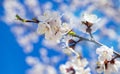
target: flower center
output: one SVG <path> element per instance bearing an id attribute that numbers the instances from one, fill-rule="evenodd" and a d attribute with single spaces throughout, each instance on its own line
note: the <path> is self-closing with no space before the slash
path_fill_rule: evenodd
<path id="1" fill-rule="evenodd" d="M 107 51 L 103 51 L 103 56 L 105 56 L 109 53 Z"/>
<path id="2" fill-rule="evenodd" d="M 71 74 L 75 74 L 75 71 L 73 67 L 70 67 L 66 69 L 68 73 L 69 72 Z"/>
<path id="3" fill-rule="evenodd" d="M 93 24 L 87 21 L 82 21 L 82 24 L 86 25 L 89 29 Z"/>

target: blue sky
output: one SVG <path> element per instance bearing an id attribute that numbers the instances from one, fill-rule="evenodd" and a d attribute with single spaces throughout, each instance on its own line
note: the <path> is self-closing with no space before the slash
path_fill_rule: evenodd
<path id="1" fill-rule="evenodd" d="M 21 49 L 22 49 L 18 44 L 15 39 L 14 35 L 10 32 L 10 29 L 5 23 L 1 22 L 1 26 L 0 27 L 1 27 L 0 32 L 0 34 L 2 34 L 0 38 L 1 38 L 0 45 L 0 59 L 1 57 L 0 62 L 0 66 L 1 64 L 0 70 L 1 68 L 0 74 L 24 74 L 26 68 L 27 69 L 28 67 L 25 62 L 25 56 L 26 56 Z M 4 35 L 3 33 L 4 31 Z"/>

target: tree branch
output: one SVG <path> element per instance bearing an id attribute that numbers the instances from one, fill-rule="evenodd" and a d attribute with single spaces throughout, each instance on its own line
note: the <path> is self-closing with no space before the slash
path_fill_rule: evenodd
<path id="1" fill-rule="evenodd" d="M 91 40 L 77 35 L 71 35 L 73 36 L 81 39 L 81 41 L 87 41 L 92 42 L 100 46 L 103 46 L 103 44 L 95 40 L 91 39 Z M 120 54 L 114 50 L 113 53 L 116 55 L 120 57 Z"/>
<path id="2" fill-rule="evenodd" d="M 17 14 L 16 16 L 17 20 L 20 20 L 22 22 L 28 22 L 37 23 L 41 22 L 36 18 L 34 18 L 31 20 L 24 19 L 22 18 Z"/>

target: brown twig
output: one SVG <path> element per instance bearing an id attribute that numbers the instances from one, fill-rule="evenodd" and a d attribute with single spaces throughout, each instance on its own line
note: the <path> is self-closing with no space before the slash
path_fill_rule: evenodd
<path id="1" fill-rule="evenodd" d="M 31 20 L 24 19 L 22 18 L 18 15 L 16 15 L 17 20 L 20 20 L 22 22 L 26 22 L 39 23 L 40 21 L 36 18 L 34 18 Z"/>
<path id="2" fill-rule="evenodd" d="M 92 39 L 88 39 L 77 35 L 71 35 L 78 38 L 79 38 L 83 41 L 87 41 L 92 42 L 100 46 L 103 46 L 103 44 L 97 41 Z M 114 54 L 120 57 L 120 54 L 118 52 L 114 51 L 113 52 Z"/>

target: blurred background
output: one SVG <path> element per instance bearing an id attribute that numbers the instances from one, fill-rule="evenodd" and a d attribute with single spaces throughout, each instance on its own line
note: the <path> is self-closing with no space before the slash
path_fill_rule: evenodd
<path id="1" fill-rule="evenodd" d="M 90 13 L 96 14 L 100 19 L 101 17 L 101 22 L 99 23 L 100 29 L 97 30 L 93 35 L 95 39 L 108 46 L 109 47 L 113 47 L 116 51 L 120 52 L 120 0 L 0 0 L 0 74 L 60 74 L 59 68 L 60 64 L 64 64 L 68 59 L 68 56 L 65 55 L 59 45 L 56 45 L 47 41 L 43 38 L 45 36 L 40 36 L 36 34 L 37 25 L 33 23 L 23 23 L 19 21 L 16 20 L 15 15 L 18 14 L 22 17 L 28 19 L 33 19 L 31 18 L 35 17 L 39 18 L 42 15 L 45 10 L 57 11 L 61 13 L 61 14 L 65 14 L 64 16 L 66 20 L 70 20 L 71 17 L 73 19 L 71 20 L 75 22 L 79 21 L 81 14 L 85 12 Z M 95 67 L 97 59 L 97 57 L 95 53 L 96 45 L 92 43 L 84 42 L 80 42 L 76 47 L 76 51 L 81 52 L 82 52 L 83 57 L 87 58 L 89 62 L 89 67 L 91 68 L 91 72 L 92 74 L 96 74 Z M 75 33 L 76 32 L 80 35 L 88 38 L 89 36 L 86 34 L 82 33 L 76 25 L 72 25 L 74 26 Z M 119 72 L 115 74 L 120 74 Z"/>

